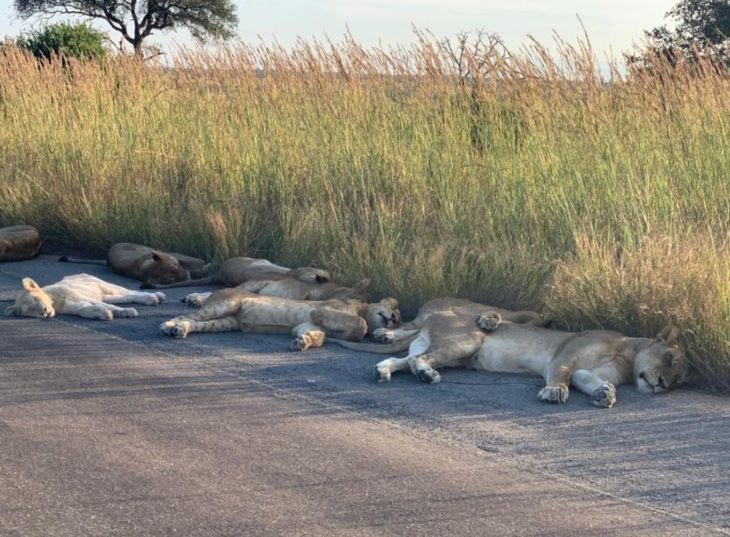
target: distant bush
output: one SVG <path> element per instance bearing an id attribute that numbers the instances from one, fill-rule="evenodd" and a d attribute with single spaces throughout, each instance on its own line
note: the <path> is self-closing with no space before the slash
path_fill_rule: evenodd
<path id="1" fill-rule="evenodd" d="M 103 58 L 106 52 L 104 46 L 105 34 L 85 24 L 56 23 L 42 28 L 19 37 L 16 42 L 19 47 L 28 51 L 40 59 L 49 59 L 54 55 L 61 55 L 74 57 L 82 59 L 98 59 Z"/>

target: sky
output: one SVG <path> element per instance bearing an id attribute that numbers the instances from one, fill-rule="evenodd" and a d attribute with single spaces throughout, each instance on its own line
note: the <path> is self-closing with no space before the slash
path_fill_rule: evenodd
<path id="1" fill-rule="evenodd" d="M 414 41 L 413 26 L 429 30 L 439 37 L 452 36 L 463 30 L 481 29 L 499 34 L 510 48 L 517 49 L 531 35 L 544 44 L 551 44 L 554 31 L 567 41 L 573 41 L 584 33 L 578 18 L 582 21 L 596 51 L 616 54 L 631 49 L 643 39 L 643 31 L 665 23 L 664 15 L 678 0 L 289 0 L 234 0 L 239 14 L 239 37 L 246 42 L 270 41 L 275 37 L 282 45 L 291 46 L 299 38 L 323 38 L 327 36 L 334 41 L 339 41 L 348 28 L 357 41 L 364 45 L 384 45 L 407 44 Z M 0 0 L 0 38 L 37 27 L 40 22 L 20 20 L 15 14 L 12 0 Z M 178 43 L 185 46 L 194 43 L 186 31 L 156 36 L 152 41 L 170 52 Z"/>

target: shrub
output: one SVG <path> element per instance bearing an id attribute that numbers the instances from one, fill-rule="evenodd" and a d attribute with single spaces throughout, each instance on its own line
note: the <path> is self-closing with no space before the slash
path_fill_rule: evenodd
<path id="1" fill-rule="evenodd" d="M 105 34 L 85 24 L 58 23 L 46 26 L 41 29 L 20 36 L 17 40 L 17 45 L 33 54 L 38 59 L 49 59 L 54 55 L 60 55 L 69 56 L 81 59 L 102 58 L 105 54 L 104 42 L 106 38 Z"/>

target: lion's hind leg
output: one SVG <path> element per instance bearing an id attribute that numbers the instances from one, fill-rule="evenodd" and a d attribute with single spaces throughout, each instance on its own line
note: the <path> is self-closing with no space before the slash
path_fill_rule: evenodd
<path id="1" fill-rule="evenodd" d="M 409 362 L 411 355 L 404 358 L 399 358 L 393 357 L 380 361 L 374 366 L 373 375 L 376 380 L 381 383 L 390 381 L 392 373 L 409 369 Z"/>
<path id="2" fill-rule="evenodd" d="M 405 329 L 401 327 L 396 329 L 378 328 L 373 331 L 372 336 L 375 341 L 386 343 L 391 343 L 405 339 L 411 336 L 419 331 L 419 329 Z"/>
<path id="3" fill-rule="evenodd" d="M 373 375 L 378 382 L 390 382 L 392 373 L 399 371 L 407 371 L 410 367 L 410 361 L 419 357 L 427 351 L 430 345 L 429 340 L 422 335 L 410 343 L 408 356 L 401 358 L 392 357 L 379 362 L 374 366 Z"/>
<path id="4" fill-rule="evenodd" d="M 63 310 L 58 313 L 78 315 L 85 318 L 105 320 L 111 320 L 115 317 L 126 317 L 128 318 L 137 317 L 138 313 L 136 309 L 132 308 L 123 308 L 102 302 L 98 300 L 84 300 L 80 301 L 66 301 Z"/>
<path id="5" fill-rule="evenodd" d="M 121 287 L 119 288 L 125 291 L 124 293 L 104 294 L 103 301 L 108 304 L 123 304 L 132 303 L 148 305 L 158 305 L 164 302 L 166 298 L 165 294 L 161 292 L 153 292 L 155 293 L 127 290 Z"/>
<path id="6" fill-rule="evenodd" d="M 230 316 L 204 321 L 200 321 L 187 317 L 180 317 L 167 321 L 160 326 L 161 334 L 177 338 L 184 338 L 189 334 L 195 332 L 214 332 L 237 331 L 239 327 L 238 319 L 234 316 Z"/>
<path id="7" fill-rule="evenodd" d="M 205 292 L 203 293 L 191 293 L 185 296 L 181 301 L 183 303 L 189 306 L 198 308 L 202 307 L 204 302 L 212 293 L 210 292 Z"/>
<path id="8" fill-rule="evenodd" d="M 413 374 L 422 381 L 433 384 L 440 382 L 441 376 L 436 369 L 447 367 L 463 367 L 468 360 L 478 351 L 483 341 L 483 337 L 466 337 L 457 342 L 450 341 L 440 342 L 436 340 L 431 342 L 431 349 L 427 352 L 409 359 L 409 366 Z"/>

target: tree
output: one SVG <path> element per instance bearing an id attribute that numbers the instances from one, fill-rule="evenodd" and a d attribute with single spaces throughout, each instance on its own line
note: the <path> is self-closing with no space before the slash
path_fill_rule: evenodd
<path id="1" fill-rule="evenodd" d="M 38 58 L 50 59 L 53 54 L 71 56 L 84 59 L 97 58 L 102 58 L 105 54 L 104 42 L 107 38 L 104 34 L 86 24 L 57 23 L 21 36 L 16 40 L 17 46 L 27 50 Z"/>
<path id="2" fill-rule="evenodd" d="M 669 29 L 666 25 L 655 28 L 645 33 L 650 47 L 646 54 L 665 56 L 673 65 L 682 60 L 697 61 L 699 55 L 722 60 L 730 65 L 730 0 L 682 0 L 664 16 L 677 22 L 673 29 Z"/>
<path id="3" fill-rule="evenodd" d="M 232 0 L 15 0 L 14 4 L 19 15 L 26 18 L 36 15 L 76 15 L 105 21 L 116 31 L 120 33 L 125 41 L 132 45 L 137 55 L 142 55 L 143 41 L 155 31 L 188 28 L 196 39 L 203 41 L 208 37 L 227 39 L 234 36 L 237 22 L 235 7 Z"/>

